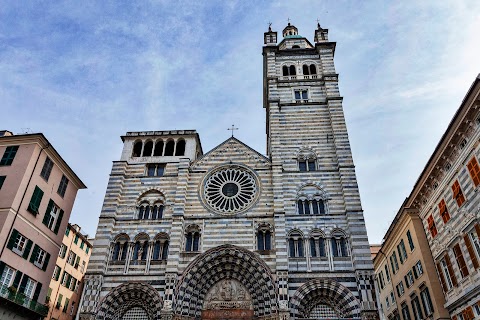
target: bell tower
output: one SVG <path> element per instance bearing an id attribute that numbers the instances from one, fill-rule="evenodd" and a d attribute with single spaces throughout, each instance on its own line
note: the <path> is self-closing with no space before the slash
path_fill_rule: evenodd
<path id="1" fill-rule="evenodd" d="M 328 40 L 328 30 L 321 27 L 319 23 L 314 33 L 314 44 L 299 34 L 298 28 L 289 22 L 282 32 L 283 39 L 278 43 L 266 40 L 263 49 L 263 102 L 266 114 L 267 154 L 271 157 L 272 167 L 276 235 L 288 234 L 297 229 L 299 236 L 303 230 L 319 229 L 326 241 L 319 246 L 314 243 L 310 251 L 325 247 L 327 264 L 318 264 L 311 251 L 304 268 L 292 264 L 295 253 L 286 251 L 285 256 L 277 250 L 277 272 L 289 273 L 289 292 L 298 285 L 291 281 L 293 275 L 303 272 L 312 272 L 312 276 L 329 282 L 345 276 L 355 280 L 347 286 L 358 288 L 355 294 L 358 298 L 362 317 L 372 319 L 378 317 L 375 304 L 374 277 L 373 266 L 369 253 L 369 246 L 354 166 L 342 104 L 343 98 L 339 93 L 338 78 L 334 65 L 335 43 Z M 276 247 L 281 249 L 285 238 L 276 239 Z M 271 39 L 273 32 L 270 27 L 264 37 Z M 343 242 L 338 242 L 338 230 L 342 230 Z M 298 242 L 298 238 L 292 238 L 289 248 Z M 339 246 L 345 247 L 345 252 L 338 251 Z M 305 247 L 310 246 L 310 242 L 305 242 Z M 316 206 L 321 202 L 321 207 Z"/>

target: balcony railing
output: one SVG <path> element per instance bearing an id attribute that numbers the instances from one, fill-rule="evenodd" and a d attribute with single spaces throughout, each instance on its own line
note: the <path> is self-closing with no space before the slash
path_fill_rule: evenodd
<path id="1" fill-rule="evenodd" d="M 296 75 L 284 76 L 280 76 L 280 80 L 284 81 L 293 80 L 306 80 L 319 79 L 320 77 L 319 75 L 315 74 L 311 75 Z"/>
<path id="2" fill-rule="evenodd" d="M 0 286 L 0 297 L 8 300 L 16 304 L 24 307 L 44 317 L 48 314 L 48 307 L 33 300 L 20 293 L 14 291 L 10 291 L 7 286 Z"/>

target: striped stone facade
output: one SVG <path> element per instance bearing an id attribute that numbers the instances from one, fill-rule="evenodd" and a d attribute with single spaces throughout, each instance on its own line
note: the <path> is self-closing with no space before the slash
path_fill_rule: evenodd
<path id="1" fill-rule="evenodd" d="M 204 155 L 195 130 L 127 133 L 123 138 L 124 147 L 120 161 L 114 162 L 94 243 L 95 249 L 89 263 L 80 319 L 182 319 L 214 318 L 235 319 L 276 319 L 327 318 L 376 319 L 373 270 L 355 173 L 333 60 L 335 43 L 328 42 L 328 31 L 319 27 L 315 32 L 315 46 L 299 35 L 295 27 L 289 25 L 284 31 L 284 39 L 277 45 L 276 32 L 265 32 L 264 61 L 264 104 L 267 120 L 267 156 L 262 155 L 235 138 L 228 139 Z M 295 75 L 284 75 L 284 65 Z"/>
<path id="2" fill-rule="evenodd" d="M 452 319 L 471 319 L 480 317 L 480 199 L 479 191 L 480 185 L 480 112 L 480 76 L 478 76 L 472 85 L 416 183 L 405 206 L 418 210 L 433 257 L 439 279 L 442 285 L 445 301 L 445 307 L 449 312 Z M 474 162 L 479 165 L 473 166 Z"/>

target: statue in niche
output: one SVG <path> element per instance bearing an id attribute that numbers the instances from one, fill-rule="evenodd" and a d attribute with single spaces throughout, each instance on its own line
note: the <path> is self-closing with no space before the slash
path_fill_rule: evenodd
<path id="1" fill-rule="evenodd" d="M 229 280 L 224 280 L 221 287 L 221 294 L 222 298 L 226 301 L 228 301 L 232 300 L 232 296 L 233 286 L 232 282 Z"/>

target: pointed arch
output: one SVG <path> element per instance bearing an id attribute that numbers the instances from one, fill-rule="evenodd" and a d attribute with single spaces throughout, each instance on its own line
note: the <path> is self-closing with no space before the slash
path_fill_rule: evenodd
<path id="1" fill-rule="evenodd" d="M 200 317 L 204 299 L 208 291 L 214 284 L 223 279 L 233 279 L 238 281 L 243 284 L 252 298 L 254 312 L 255 316 L 260 317 L 268 316 L 276 313 L 277 309 L 277 292 L 272 274 L 270 268 L 260 259 L 253 253 L 245 249 L 231 245 L 224 245 L 211 249 L 200 255 L 188 266 L 179 280 L 175 289 L 175 302 L 174 311 L 177 316 L 195 317 L 196 318 Z"/>
<path id="2" fill-rule="evenodd" d="M 325 279 L 314 279 L 305 283 L 299 288 L 296 291 L 290 300 L 291 315 L 293 319 L 309 318 L 312 310 L 317 306 L 322 304 L 331 307 L 335 312 L 338 318 L 360 318 L 360 303 L 350 290 L 338 282 L 333 280 Z"/>
<path id="3" fill-rule="evenodd" d="M 113 289 L 100 301 L 96 317 L 97 320 L 111 320 L 122 319 L 123 315 L 131 309 L 137 307 L 144 309 L 150 319 L 159 319 L 162 306 L 162 299 L 156 290 L 152 286 L 147 283 L 141 282 L 130 282 L 120 285 Z"/>

